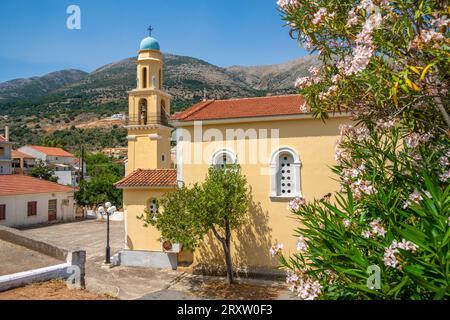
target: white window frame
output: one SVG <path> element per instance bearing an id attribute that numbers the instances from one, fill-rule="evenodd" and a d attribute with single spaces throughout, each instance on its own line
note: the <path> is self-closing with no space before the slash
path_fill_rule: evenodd
<path id="1" fill-rule="evenodd" d="M 271 186 L 270 191 L 270 198 L 284 198 L 291 199 L 302 195 L 301 186 L 301 163 L 300 158 L 297 152 L 293 148 L 285 146 L 278 149 L 273 152 L 271 156 L 270 165 Z M 280 156 L 284 154 L 289 154 L 294 158 L 293 166 L 294 174 L 293 172 L 294 181 L 292 181 L 293 187 L 291 188 L 295 191 L 291 194 L 287 195 L 278 195 L 278 183 L 277 179 L 278 175 L 279 165 Z"/>
<path id="2" fill-rule="evenodd" d="M 216 165 L 218 164 L 219 157 L 220 157 L 224 154 L 226 154 L 231 159 L 232 163 L 237 163 L 237 157 L 232 150 L 226 148 L 222 148 L 220 149 L 215 151 L 212 157 L 211 161 L 211 165 L 215 166 Z"/>

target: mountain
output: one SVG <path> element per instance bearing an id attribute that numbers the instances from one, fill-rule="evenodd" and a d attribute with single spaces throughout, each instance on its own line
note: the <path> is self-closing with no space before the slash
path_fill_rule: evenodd
<path id="1" fill-rule="evenodd" d="M 125 110 L 127 105 L 127 92 L 136 86 L 135 65 L 135 57 L 103 66 L 89 74 L 78 70 L 65 70 L 54 72 L 44 76 L 9 81 L 0 84 L 0 114 L 22 115 L 67 113 L 92 112 L 98 111 L 105 112 L 110 107 L 112 112 L 121 109 Z M 318 63 L 314 56 L 303 57 L 286 63 L 275 65 L 247 67 L 237 66 L 225 68 L 219 67 L 202 60 L 190 57 L 165 54 L 164 84 L 166 89 L 173 97 L 173 110 L 179 110 L 202 99 L 205 91 L 208 98 L 221 99 L 235 97 L 261 96 L 268 94 L 281 94 L 294 92 L 293 83 L 298 76 L 306 74 L 309 67 Z"/>
<path id="2" fill-rule="evenodd" d="M 88 73 L 78 70 L 70 69 L 68 70 L 64 70 L 53 72 L 41 77 L 34 77 L 26 79 L 17 79 L 5 82 L 0 84 L 0 102 L 18 99 L 28 99 L 42 96 L 56 90 L 76 82 L 78 82 L 88 75 Z"/>
<path id="3" fill-rule="evenodd" d="M 0 84 L 0 128 L 6 125 L 11 126 L 11 136 L 18 145 L 55 143 L 65 146 L 68 150 L 76 151 L 82 143 L 90 150 L 94 151 L 106 147 L 126 146 L 126 130 L 119 124 L 106 119 L 113 113 L 124 112 L 128 109 L 127 92 L 136 87 L 136 56 L 106 65 L 90 73 L 77 70 L 63 70 L 40 77 L 12 80 Z M 164 83 L 165 89 L 173 96 L 171 108 L 172 112 L 181 110 L 203 99 L 205 92 L 208 99 L 220 99 L 295 93 L 294 82 L 297 77 L 307 74 L 309 67 L 318 63 L 315 57 L 304 57 L 286 63 L 275 65 L 246 67 L 236 66 L 225 68 L 219 67 L 202 60 L 190 57 L 165 54 Z"/>
<path id="4" fill-rule="evenodd" d="M 275 93 L 281 93 L 284 91 L 291 91 L 295 80 L 300 76 L 304 76 L 308 74 L 308 69 L 312 66 L 318 66 L 319 62 L 315 56 L 307 56 L 281 64 L 260 66 L 245 67 L 241 66 L 234 66 L 226 68 L 227 73 L 231 75 L 233 78 L 238 79 L 255 89 Z"/>

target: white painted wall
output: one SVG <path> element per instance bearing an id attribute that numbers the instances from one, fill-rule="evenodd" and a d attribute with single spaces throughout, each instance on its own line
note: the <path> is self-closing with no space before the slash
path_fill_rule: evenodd
<path id="1" fill-rule="evenodd" d="M 75 184 L 74 185 L 75 172 L 69 171 L 55 171 L 55 176 L 59 178 L 58 179 L 57 183 L 63 185 L 67 185 L 74 186 Z"/>
<path id="2" fill-rule="evenodd" d="M 0 220 L 0 225 L 11 227 L 18 227 L 44 223 L 48 222 L 48 200 L 55 199 L 57 200 L 57 221 L 71 221 L 75 219 L 74 201 L 73 192 L 60 192 L 56 193 L 46 193 L 9 196 L 0 196 L 0 204 L 6 204 L 6 220 Z M 37 201 L 37 215 L 29 217 L 27 215 L 27 207 L 29 201 Z M 68 200 L 68 205 L 63 205 L 63 200 Z"/>

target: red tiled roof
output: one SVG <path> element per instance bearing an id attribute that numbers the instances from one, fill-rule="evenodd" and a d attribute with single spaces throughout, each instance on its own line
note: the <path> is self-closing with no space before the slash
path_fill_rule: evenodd
<path id="1" fill-rule="evenodd" d="M 11 154 L 12 154 L 12 159 L 17 158 L 34 159 L 35 157 L 31 155 L 21 152 L 17 150 L 12 150 Z"/>
<path id="2" fill-rule="evenodd" d="M 29 194 L 44 193 L 57 192 L 70 192 L 75 190 L 71 187 L 65 186 L 55 183 L 28 176 L 22 175 L 0 175 L 0 196 L 16 195 Z"/>
<path id="3" fill-rule="evenodd" d="M 250 117 L 305 114 L 299 109 L 304 101 L 303 96 L 297 95 L 272 96 L 252 98 L 248 98 L 224 100 L 210 100 L 201 102 L 196 104 L 184 111 L 173 115 L 171 119 L 181 121 L 205 120 L 222 119 Z"/>
<path id="4" fill-rule="evenodd" d="M 114 185 L 118 188 L 148 187 L 177 187 L 177 174 L 176 170 L 172 169 L 162 169 L 148 170 L 138 169 Z"/>
<path id="5" fill-rule="evenodd" d="M 75 157 L 73 154 L 68 152 L 61 148 L 51 147 L 36 146 L 32 145 L 28 145 L 28 147 L 32 148 L 49 156 L 71 157 Z"/>

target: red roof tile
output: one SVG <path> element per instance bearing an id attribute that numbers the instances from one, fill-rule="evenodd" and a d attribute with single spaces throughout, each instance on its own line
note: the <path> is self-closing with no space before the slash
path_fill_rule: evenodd
<path id="1" fill-rule="evenodd" d="M 162 169 L 148 170 L 138 169 L 114 185 L 118 188 L 148 187 L 177 187 L 177 174 L 176 170 L 172 169 Z"/>
<path id="2" fill-rule="evenodd" d="M 36 158 L 34 156 L 21 152 L 17 150 L 12 150 L 11 155 L 12 158 L 14 159 L 19 158 L 32 159 Z"/>
<path id="3" fill-rule="evenodd" d="M 22 175 L 0 175 L 0 196 L 19 195 L 25 194 L 29 194 L 57 192 L 69 192 L 74 191 L 74 188 L 70 187 L 28 176 Z"/>
<path id="4" fill-rule="evenodd" d="M 28 147 L 32 148 L 47 155 L 47 156 L 51 156 L 70 157 L 75 157 L 73 154 L 68 152 L 61 148 L 51 147 L 36 146 L 32 145 L 28 145 Z"/>
<path id="5" fill-rule="evenodd" d="M 171 119 L 181 121 L 205 120 L 222 119 L 250 117 L 305 114 L 300 109 L 304 101 L 303 96 L 297 95 L 272 96 L 252 98 L 248 98 L 224 100 L 214 100 L 204 101 L 196 104 L 184 111 L 173 115 Z"/>

